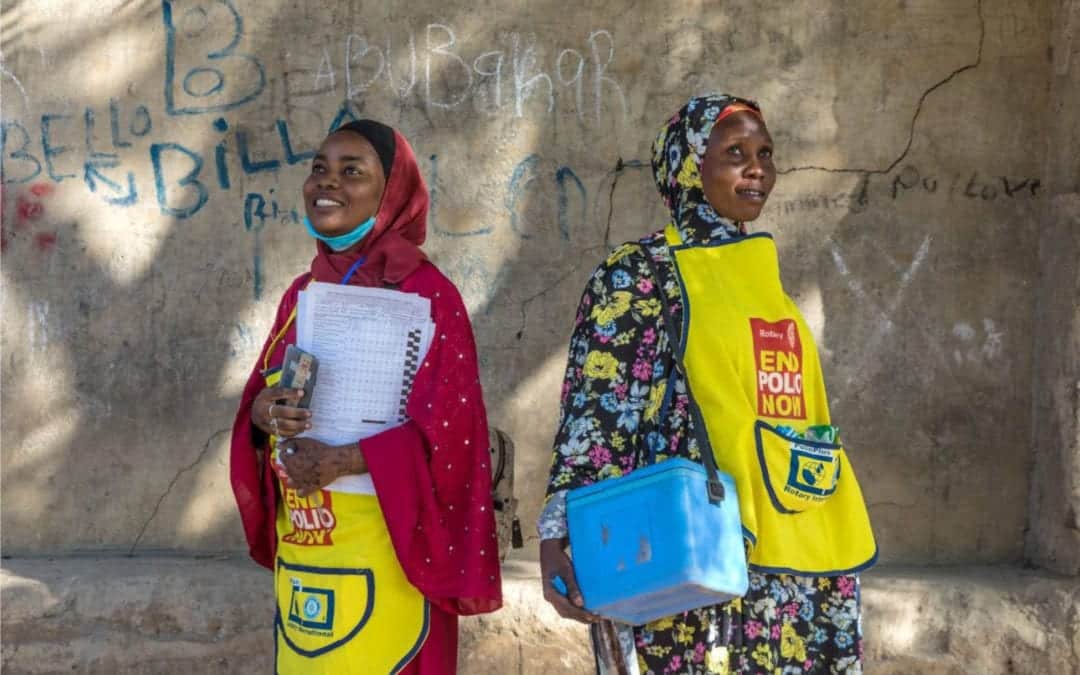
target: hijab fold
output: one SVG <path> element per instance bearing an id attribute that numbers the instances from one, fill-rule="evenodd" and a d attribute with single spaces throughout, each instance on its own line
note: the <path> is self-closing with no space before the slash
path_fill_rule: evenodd
<path id="1" fill-rule="evenodd" d="M 414 293 L 429 299 L 438 336 L 427 352 L 408 393 L 406 423 L 364 439 L 360 443 L 398 560 L 409 581 L 444 612 L 457 615 L 490 612 L 501 606 L 500 566 L 492 506 L 488 429 L 480 382 L 475 344 L 466 309 L 455 286 L 430 263 L 419 247 L 425 237 L 429 196 L 412 151 L 404 137 L 391 128 L 372 122 L 392 134 L 392 151 L 379 156 L 392 155 L 392 163 L 373 229 L 363 243 L 337 254 L 320 241 L 310 272 L 297 277 L 282 297 L 267 340 L 245 386 L 234 424 L 231 447 L 230 478 L 253 560 L 273 570 L 277 545 L 275 519 L 280 497 L 274 474 L 267 465 L 267 437 L 251 423 L 251 405 L 266 385 L 261 371 L 264 363 L 273 368 L 281 366 L 287 345 L 296 343 L 296 324 L 291 318 L 301 290 L 312 280 L 339 283 L 355 262 L 363 260 L 348 283 L 376 287 L 392 284 L 402 293 Z"/>
<path id="2" fill-rule="evenodd" d="M 373 120 L 358 120 L 336 130 L 359 134 L 370 142 L 378 154 L 386 175 L 386 183 L 372 231 L 356 246 L 342 252 L 335 252 L 322 241 L 317 241 L 317 254 L 311 264 L 311 272 L 317 280 L 337 284 L 358 259 L 365 260 L 347 282 L 351 285 L 370 286 L 397 286 L 428 258 L 419 247 L 425 241 L 429 194 L 412 149 L 407 140 L 397 131 Z"/>
<path id="3" fill-rule="evenodd" d="M 709 203 L 704 193 L 701 176 L 701 168 L 712 129 L 720 119 L 741 110 L 748 110 L 760 116 L 760 107 L 753 101 L 723 94 L 711 94 L 692 98 L 674 115 L 660 131 L 654 143 L 651 164 L 656 184 L 684 241 L 688 243 L 736 237 L 746 234 L 745 225 L 721 216 Z"/>

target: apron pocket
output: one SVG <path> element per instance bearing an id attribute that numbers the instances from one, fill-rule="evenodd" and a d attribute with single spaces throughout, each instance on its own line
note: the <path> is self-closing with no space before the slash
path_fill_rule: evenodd
<path id="1" fill-rule="evenodd" d="M 755 423 L 755 435 L 756 449 L 763 481 L 773 505 L 780 513 L 790 514 L 812 510 L 824 504 L 836 490 L 840 479 L 841 458 L 844 452 L 841 445 L 801 439 L 792 439 L 778 432 L 776 428 L 760 420 Z"/>
<path id="2" fill-rule="evenodd" d="M 277 610 L 275 620 L 276 628 L 290 649 L 303 656 L 316 657 L 345 645 L 359 633 L 371 616 L 374 608 L 375 581 L 373 571 L 365 568 L 339 568 L 317 567 L 287 563 L 279 558 L 276 579 Z"/>

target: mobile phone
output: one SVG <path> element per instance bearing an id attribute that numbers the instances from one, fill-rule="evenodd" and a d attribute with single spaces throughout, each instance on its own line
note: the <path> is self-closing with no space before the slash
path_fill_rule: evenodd
<path id="1" fill-rule="evenodd" d="M 318 359 L 312 354 L 301 349 L 294 345 L 288 345 L 282 367 L 281 386 L 291 389 L 303 390 L 304 394 L 295 405 L 301 408 L 309 408 L 317 378 L 318 366 Z"/>

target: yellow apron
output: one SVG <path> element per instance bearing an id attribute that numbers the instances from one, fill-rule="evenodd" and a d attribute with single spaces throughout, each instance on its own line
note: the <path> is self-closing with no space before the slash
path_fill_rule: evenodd
<path id="1" fill-rule="evenodd" d="M 683 245 L 678 231 L 670 224 L 665 231 L 684 299 L 683 333 L 679 343 L 699 426 L 703 427 L 719 468 L 735 477 L 751 567 L 759 571 L 828 576 L 855 572 L 875 563 L 877 550 L 861 490 L 841 444 L 791 439 L 779 426 L 801 434 L 810 426 L 831 424 L 825 388 L 816 346 L 801 313 L 782 288 L 775 244 L 768 234 L 757 234 L 705 245 Z"/>
<path id="2" fill-rule="evenodd" d="M 399 673 L 416 656 L 429 634 L 429 608 L 426 599 L 407 579 L 396 555 L 376 496 L 324 490 L 305 498 L 279 482 L 282 494 L 277 513 L 278 548 L 275 575 L 276 616 L 275 621 L 276 675 L 379 675 Z M 280 371 L 266 374 L 267 386 L 274 386 L 280 378 Z"/>

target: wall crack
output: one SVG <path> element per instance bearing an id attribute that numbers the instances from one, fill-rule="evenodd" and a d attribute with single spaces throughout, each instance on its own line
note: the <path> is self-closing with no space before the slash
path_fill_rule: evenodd
<path id="1" fill-rule="evenodd" d="M 157 501 L 151 513 L 140 529 L 138 534 L 131 546 L 127 554 L 129 557 L 133 555 L 135 550 L 145 533 L 149 525 L 155 518 L 162 504 L 182 475 L 192 469 L 201 462 L 207 453 L 214 439 L 223 434 L 230 431 L 232 427 L 227 427 L 213 432 L 208 438 L 198 456 L 189 464 L 179 469 Z"/>
<path id="2" fill-rule="evenodd" d="M 908 139 L 906 144 L 899 156 L 886 167 L 882 169 L 854 168 L 832 168 L 813 165 L 794 167 L 778 171 L 782 175 L 805 171 L 818 171 L 830 173 L 852 173 L 865 176 L 876 175 L 886 175 L 895 169 L 907 156 L 913 144 L 916 126 L 925 101 L 933 92 L 939 89 L 966 71 L 977 69 L 981 65 L 986 33 L 986 23 L 982 9 L 982 0 L 976 0 L 976 12 L 979 20 L 980 30 L 976 57 L 974 62 L 955 69 L 944 78 L 932 85 L 920 96 L 911 120 Z"/>
<path id="3" fill-rule="evenodd" d="M 625 166 L 621 156 L 617 158 L 614 170 L 614 174 L 611 187 L 609 193 L 609 207 L 607 216 L 603 242 L 607 249 L 611 249 L 610 236 L 614 205 L 614 196 L 618 180 Z"/>
<path id="4" fill-rule="evenodd" d="M 537 299 L 542 297 L 556 288 L 560 285 L 568 278 L 580 269 L 581 265 L 575 265 L 568 270 L 551 283 L 542 288 L 540 291 L 526 298 L 519 303 L 520 319 L 520 324 L 515 336 L 517 340 L 521 340 L 524 334 L 527 318 L 527 308 L 530 303 Z M 595 246 L 581 250 L 581 259 L 588 259 L 589 255 L 602 249 L 607 250 L 606 244 L 603 246 Z"/>
<path id="5" fill-rule="evenodd" d="M 651 163 L 645 160 L 635 159 L 625 160 L 619 156 L 613 169 L 609 171 L 606 175 L 612 177 L 612 183 L 609 192 L 609 202 L 603 241 L 607 251 L 613 248 L 610 237 L 614 210 L 614 198 L 619 178 L 626 169 L 651 169 Z"/>

